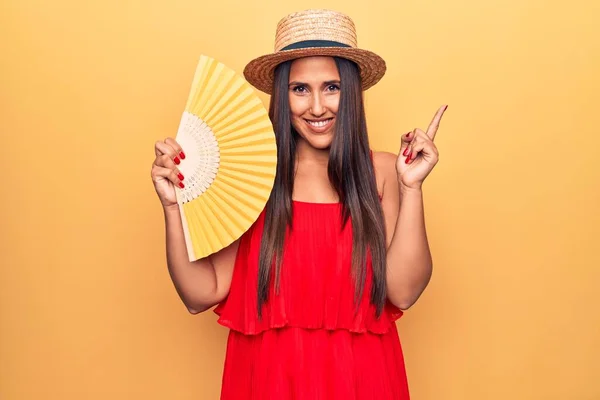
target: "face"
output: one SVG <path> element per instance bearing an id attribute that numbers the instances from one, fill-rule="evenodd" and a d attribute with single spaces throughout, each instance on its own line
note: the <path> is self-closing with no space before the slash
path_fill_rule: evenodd
<path id="1" fill-rule="evenodd" d="M 340 96 L 340 78 L 335 61 L 332 57 L 308 57 L 295 60 L 291 65 L 288 90 L 292 124 L 300 136 L 311 146 L 318 149 L 327 149 L 332 143 Z"/>

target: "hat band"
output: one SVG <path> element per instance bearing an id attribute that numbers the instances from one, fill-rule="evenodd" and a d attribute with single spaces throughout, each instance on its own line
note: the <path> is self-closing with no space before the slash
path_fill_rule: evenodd
<path id="1" fill-rule="evenodd" d="M 315 47 L 352 47 L 348 45 L 340 42 L 324 40 L 306 40 L 294 43 L 293 43 L 281 49 L 280 51 L 292 50 L 299 49 Z"/>

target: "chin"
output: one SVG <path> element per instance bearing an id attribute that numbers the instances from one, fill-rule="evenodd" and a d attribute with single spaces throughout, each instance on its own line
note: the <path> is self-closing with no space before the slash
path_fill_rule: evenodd
<path id="1" fill-rule="evenodd" d="M 329 135 L 323 135 L 318 137 L 314 137 L 304 138 L 309 144 L 312 147 L 316 149 L 323 150 L 329 149 L 332 143 L 333 139 L 333 135 L 331 134 Z"/>

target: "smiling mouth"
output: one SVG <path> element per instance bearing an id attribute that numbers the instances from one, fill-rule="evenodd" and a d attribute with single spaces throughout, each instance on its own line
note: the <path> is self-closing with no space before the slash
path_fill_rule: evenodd
<path id="1" fill-rule="evenodd" d="M 330 126 L 333 120 L 333 118 L 327 118 L 329 119 L 317 120 L 309 120 L 305 119 L 306 123 L 314 130 L 321 132 L 326 129 Z"/>

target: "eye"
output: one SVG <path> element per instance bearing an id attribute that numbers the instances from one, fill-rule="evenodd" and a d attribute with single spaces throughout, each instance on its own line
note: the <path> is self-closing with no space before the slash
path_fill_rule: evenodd
<path id="1" fill-rule="evenodd" d="M 307 92 L 307 90 L 305 86 L 301 85 L 291 88 L 293 92 L 302 94 Z"/>
<path id="2" fill-rule="evenodd" d="M 333 84 L 329 85 L 328 84 L 327 90 L 330 91 L 339 91 L 340 89 L 339 85 Z"/>

